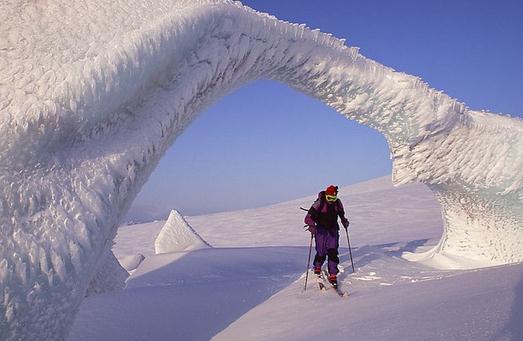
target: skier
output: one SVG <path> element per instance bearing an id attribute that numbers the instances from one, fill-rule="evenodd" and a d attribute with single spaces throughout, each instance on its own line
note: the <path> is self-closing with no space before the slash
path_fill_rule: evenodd
<path id="1" fill-rule="evenodd" d="M 337 277 L 339 260 L 338 256 L 339 238 L 339 231 L 338 218 L 339 216 L 345 229 L 349 227 L 349 222 L 345 215 L 344 209 L 341 201 L 337 198 L 338 186 L 331 185 L 326 190 L 319 193 L 318 198 L 309 209 L 304 221 L 308 225 L 308 229 L 314 236 L 316 253 L 313 264 L 314 268 L 314 273 L 318 275 L 321 274 L 321 267 L 328 256 L 328 280 L 332 285 L 337 285 Z"/>

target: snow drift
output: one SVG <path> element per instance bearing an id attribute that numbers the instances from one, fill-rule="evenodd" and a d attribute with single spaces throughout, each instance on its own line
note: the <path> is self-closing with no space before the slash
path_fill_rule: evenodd
<path id="1" fill-rule="evenodd" d="M 140 264 L 142 263 L 145 258 L 146 257 L 142 254 L 137 254 L 133 255 L 129 255 L 125 257 L 119 259 L 119 261 L 121 265 L 126 271 L 131 272 L 137 269 Z"/>
<path id="2" fill-rule="evenodd" d="M 198 234 L 185 220 L 178 211 L 172 210 L 168 218 L 157 237 L 155 241 L 155 254 L 186 251 L 194 250 L 211 246 L 201 238 Z"/>
<path id="3" fill-rule="evenodd" d="M 94 274 L 105 269 L 118 223 L 167 148 L 199 112 L 223 95 L 249 81 L 261 78 L 278 80 L 319 99 L 347 117 L 378 130 L 387 138 L 393 159 L 393 180 L 398 184 L 416 181 L 426 183 L 436 194 L 442 206 L 445 232 L 435 254 L 470 258 L 489 265 L 523 261 L 523 122 L 517 119 L 473 111 L 439 91 L 430 88 L 418 78 L 394 71 L 360 55 L 357 49 L 345 46 L 343 41 L 304 26 L 286 23 L 231 1 L 208 0 L 194 1 L 158 0 L 153 5 L 145 0 L 68 2 L 57 0 L 38 2 L 16 0 L 0 3 L 0 162 L 0 294 L 0 339 L 63 339 Z"/>

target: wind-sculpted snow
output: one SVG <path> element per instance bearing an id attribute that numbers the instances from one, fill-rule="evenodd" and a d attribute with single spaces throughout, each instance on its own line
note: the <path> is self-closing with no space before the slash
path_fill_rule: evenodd
<path id="1" fill-rule="evenodd" d="M 187 251 L 210 247 L 210 246 L 187 222 L 181 214 L 177 210 L 172 210 L 167 220 L 155 240 L 154 245 L 156 254 Z"/>
<path id="2" fill-rule="evenodd" d="M 343 41 L 303 26 L 282 22 L 229 1 L 94 1 L 72 2 L 52 0 L 44 2 L 15 0 L 0 3 L 0 243 L 0 340 L 63 340 L 92 278 L 113 261 L 110 249 L 119 221 L 167 148 L 199 112 L 227 93 L 249 81 L 261 78 L 276 79 L 325 102 L 343 115 L 382 132 L 388 141 L 394 164 L 394 181 L 399 184 L 411 181 L 423 181 L 435 192 L 442 206 L 446 230 L 434 254 L 472 259 L 490 265 L 523 260 L 523 175 L 523 124 L 520 120 L 472 111 L 448 96 L 430 88 L 419 79 L 387 68 L 360 55 L 357 49 L 345 46 Z"/>

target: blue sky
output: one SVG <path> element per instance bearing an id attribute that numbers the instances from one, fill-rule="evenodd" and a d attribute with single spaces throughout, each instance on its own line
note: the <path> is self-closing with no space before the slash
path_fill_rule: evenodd
<path id="1" fill-rule="evenodd" d="M 187 215 L 191 215 L 260 206 L 315 193 L 330 184 L 346 185 L 389 174 L 391 170 L 388 149 L 383 137 L 369 128 L 347 120 L 320 102 L 273 81 L 258 81 L 247 85 L 226 97 L 201 114 L 175 142 L 136 199 L 129 216 L 142 220 L 165 217 L 170 209 L 175 208 Z M 248 0 L 244 4 L 287 21 L 302 23 L 346 39 L 348 45 L 359 47 L 362 54 L 394 69 L 421 77 L 434 88 L 439 89 L 465 103 L 472 109 L 482 109 L 523 117 L 523 2 L 510 0 L 491 1 L 347 0 Z"/>

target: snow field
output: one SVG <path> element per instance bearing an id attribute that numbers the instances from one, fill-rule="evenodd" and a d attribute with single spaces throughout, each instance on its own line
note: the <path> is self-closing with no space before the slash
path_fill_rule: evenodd
<path id="1" fill-rule="evenodd" d="M 311 205 L 316 195 L 267 207 L 195 217 L 184 217 L 215 248 L 155 255 L 152 246 L 163 222 L 121 227 L 113 250 L 120 260 L 138 252 L 147 254 L 146 259 L 130 277 L 126 289 L 89 297 L 83 303 L 69 340 L 109 339 L 114 340 L 242 340 L 247 335 L 254 340 L 315 340 L 327 338 L 365 340 L 515 340 L 523 336 L 521 320 L 523 308 L 523 267 L 519 265 L 473 270 L 442 270 L 404 259 L 404 253 L 424 251 L 437 245 L 442 224 L 437 203 L 431 192 L 422 185 L 409 185 L 393 188 L 389 176 L 340 189 L 340 196 L 352 221 L 350 229 L 356 273 L 352 274 L 345 236 L 341 236 L 340 259 L 344 272 L 339 275 L 341 288 L 350 292 L 350 297 L 342 299 L 330 291 L 320 292 L 313 275 L 309 275 L 308 290 L 303 292 L 305 266 L 308 249 L 308 234 L 301 230 L 304 213 L 297 207 Z"/>

